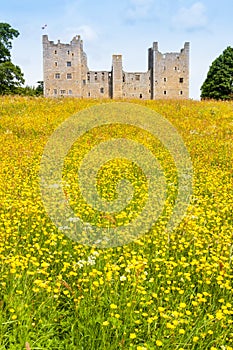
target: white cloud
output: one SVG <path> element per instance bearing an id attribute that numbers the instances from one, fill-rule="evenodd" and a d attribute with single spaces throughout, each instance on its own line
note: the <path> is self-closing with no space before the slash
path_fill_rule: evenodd
<path id="1" fill-rule="evenodd" d="M 91 27 L 88 25 L 83 25 L 77 28 L 78 32 L 78 34 L 80 34 L 83 39 L 87 41 L 92 41 L 96 39 L 97 39 L 98 36 L 96 31 Z"/>
<path id="2" fill-rule="evenodd" d="M 150 11 L 151 11 L 154 0 L 130 0 L 130 5 L 126 13 L 126 18 L 129 20 L 133 20 L 144 19 L 150 16 Z"/>
<path id="3" fill-rule="evenodd" d="M 172 21 L 175 28 L 179 29 L 192 30 L 201 29 L 205 27 L 207 23 L 206 9 L 203 3 L 201 2 L 196 2 L 190 7 L 189 8 L 181 7 L 178 12 L 173 18 Z"/>
<path id="4" fill-rule="evenodd" d="M 91 26 L 87 25 L 80 25 L 82 26 L 75 27 L 71 27 L 67 28 L 66 33 L 66 37 L 69 42 L 75 35 L 80 35 L 82 40 L 87 41 L 93 41 L 97 39 L 98 38 L 98 34 L 97 33 Z"/>

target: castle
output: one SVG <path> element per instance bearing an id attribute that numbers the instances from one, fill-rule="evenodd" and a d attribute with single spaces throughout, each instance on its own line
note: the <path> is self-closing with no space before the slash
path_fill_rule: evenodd
<path id="1" fill-rule="evenodd" d="M 169 98 L 181 99 L 185 99 L 189 98 L 189 43 L 186 42 L 180 52 L 162 54 L 158 49 L 158 43 L 154 42 L 152 47 L 148 51 L 148 70 L 145 72 L 124 72 L 122 64 L 122 55 L 112 55 L 112 67 L 111 71 L 89 71 L 87 63 L 87 57 L 83 49 L 83 42 L 79 36 L 75 36 L 69 44 L 62 44 L 59 39 L 57 43 L 48 40 L 48 35 L 43 35 L 43 58 L 44 80 L 44 96 L 49 97 L 70 96 L 82 98 L 102 98 L 125 99 L 129 98 L 148 99 L 165 99 Z"/>

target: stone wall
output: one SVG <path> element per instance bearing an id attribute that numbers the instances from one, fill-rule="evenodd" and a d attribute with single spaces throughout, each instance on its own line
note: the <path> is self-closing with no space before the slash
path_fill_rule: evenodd
<path id="1" fill-rule="evenodd" d="M 184 48 L 178 53 L 169 53 L 163 54 L 158 51 L 157 42 L 153 47 L 153 66 L 152 68 L 153 72 L 154 86 L 152 99 L 170 98 L 189 98 L 189 43 L 185 43 Z"/>
<path id="2" fill-rule="evenodd" d="M 124 72 L 123 75 L 123 97 L 126 98 L 150 99 L 151 99 L 150 75 L 150 71 L 147 72 L 143 73 L 145 72 L 130 73 Z"/>
<path id="3" fill-rule="evenodd" d="M 152 47 L 148 50 L 148 70 L 145 72 L 125 72 L 123 68 L 122 55 L 112 55 L 112 71 L 89 71 L 87 64 L 87 57 L 83 49 L 83 43 L 79 36 L 75 36 L 69 44 L 64 44 L 59 41 L 55 44 L 53 41 L 49 41 L 47 35 L 43 35 L 43 56 L 44 78 L 44 95 L 48 97 L 71 96 L 82 98 L 110 98 L 119 99 L 123 98 L 154 99 L 179 98 L 184 99 L 189 98 L 189 43 L 185 43 L 184 48 L 177 53 L 168 53 L 162 54 L 158 49 L 158 43 L 154 42 Z"/>

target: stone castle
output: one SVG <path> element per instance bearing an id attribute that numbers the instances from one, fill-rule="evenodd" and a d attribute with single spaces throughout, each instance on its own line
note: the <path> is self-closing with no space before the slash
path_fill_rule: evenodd
<path id="1" fill-rule="evenodd" d="M 180 52 L 174 53 L 161 53 L 158 49 L 158 43 L 154 42 L 152 47 L 148 51 L 148 70 L 145 72 L 124 72 L 122 62 L 122 55 L 112 55 L 112 67 L 111 71 L 89 71 L 87 63 L 87 57 L 83 49 L 83 42 L 79 36 L 75 36 L 69 44 L 61 43 L 59 39 L 57 43 L 49 41 L 47 35 L 43 35 L 43 58 L 44 80 L 44 96 L 49 97 L 70 96 L 82 98 L 102 98 L 125 99 L 129 98 L 148 99 L 185 99 L 189 98 L 189 43 L 186 42 Z"/>

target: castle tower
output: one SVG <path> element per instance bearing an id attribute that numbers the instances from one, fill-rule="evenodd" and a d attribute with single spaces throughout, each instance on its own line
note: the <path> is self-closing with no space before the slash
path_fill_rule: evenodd
<path id="1" fill-rule="evenodd" d="M 112 58 L 112 97 L 113 99 L 117 99 L 122 98 L 122 89 L 123 79 L 122 60 L 122 55 L 113 55 Z"/>
<path id="2" fill-rule="evenodd" d="M 189 44 L 190 43 L 186 42 L 183 48 L 179 52 L 162 54 L 158 49 L 158 43 L 154 41 L 153 47 L 149 49 L 148 57 L 148 61 L 149 69 L 151 73 L 151 99 L 155 99 L 178 98 L 185 99 L 189 98 Z"/>
<path id="3" fill-rule="evenodd" d="M 44 87 L 44 95 L 48 97 L 69 96 L 73 96 L 82 97 L 83 76 L 84 78 L 88 69 L 87 67 L 86 56 L 83 50 L 83 44 L 81 39 L 80 41 L 80 36 L 75 36 L 69 44 L 61 44 L 59 39 L 56 45 L 53 41 L 49 41 L 47 35 L 43 35 L 43 55 Z"/>

